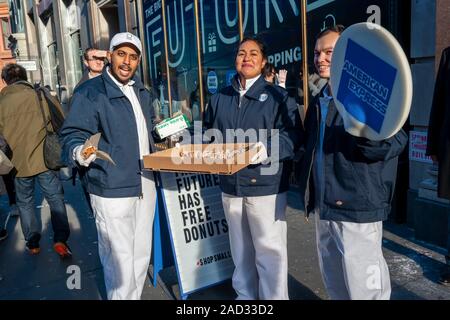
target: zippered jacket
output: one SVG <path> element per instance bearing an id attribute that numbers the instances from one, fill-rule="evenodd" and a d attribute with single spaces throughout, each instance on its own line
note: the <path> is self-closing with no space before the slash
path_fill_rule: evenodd
<path id="1" fill-rule="evenodd" d="M 323 143 L 324 189 L 323 201 L 320 205 L 320 216 L 322 220 L 342 221 L 360 223 L 368 223 L 386 220 L 390 211 L 395 187 L 398 158 L 407 144 L 408 138 L 406 133 L 402 130 L 390 138 L 380 141 L 371 141 L 367 139 L 350 135 L 345 131 L 343 121 L 332 100 L 329 104 Z M 311 103 L 305 118 L 305 151 L 297 175 L 300 193 L 300 208 L 308 215 L 315 207 L 315 187 L 313 171 L 314 156 L 319 140 L 320 104 L 318 95 Z"/>
<path id="2" fill-rule="evenodd" d="M 291 171 L 291 160 L 300 144 L 303 130 L 297 106 L 294 100 L 288 96 L 287 91 L 282 88 L 266 82 L 262 76 L 257 80 L 240 100 L 237 76 L 232 79 L 232 85 L 225 88 L 218 93 L 212 96 L 204 115 L 204 127 L 218 129 L 224 138 L 224 143 L 230 143 L 243 142 L 241 133 L 236 137 L 227 139 L 227 129 L 240 129 L 244 134 L 248 130 L 256 132 L 256 141 L 247 140 L 254 143 L 260 141 L 265 144 L 271 163 L 251 165 L 230 176 L 220 175 L 220 185 L 223 192 L 236 196 L 261 196 L 275 194 L 287 191 L 289 187 L 289 179 Z M 268 170 L 269 166 L 272 170 Z"/>
<path id="3" fill-rule="evenodd" d="M 81 84 L 75 92 L 71 100 L 70 111 L 60 132 L 61 142 L 63 146 L 62 156 L 64 161 L 70 166 L 77 166 L 89 193 L 108 198 L 142 196 L 141 176 L 142 166 L 140 159 L 138 134 L 136 121 L 132 106 L 129 100 L 110 77 L 106 68 L 102 74 Z M 98 132 L 102 134 L 98 146 L 99 150 L 107 152 L 117 165 L 98 158 L 87 168 L 79 166 L 73 158 L 73 149 L 79 145 L 83 145 L 87 139 Z M 133 87 L 138 98 L 146 121 L 151 152 L 155 151 L 152 133 L 153 127 L 154 111 L 152 105 L 154 98 L 153 93 L 145 88 L 138 77 L 133 76 L 135 83 Z"/>

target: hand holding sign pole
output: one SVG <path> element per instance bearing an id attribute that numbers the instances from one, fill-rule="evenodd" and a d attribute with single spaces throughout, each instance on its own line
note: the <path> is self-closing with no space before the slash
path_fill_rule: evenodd
<path id="1" fill-rule="evenodd" d="M 341 35 L 335 46 L 332 59 L 330 84 L 336 106 L 343 119 L 345 130 L 353 136 L 362 137 L 375 141 L 383 140 L 393 136 L 400 130 L 408 117 L 412 100 L 412 77 L 410 67 L 406 56 L 394 36 L 381 26 L 370 23 L 358 23 L 347 28 Z"/>

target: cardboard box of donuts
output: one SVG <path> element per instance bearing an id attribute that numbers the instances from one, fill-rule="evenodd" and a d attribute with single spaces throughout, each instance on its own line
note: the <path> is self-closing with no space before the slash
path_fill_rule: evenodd
<path id="1" fill-rule="evenodd" d="M 237 143 L 239 144 L 188 144 L 153 153 L 149 155 L 144 156 L 144 168 L 156 171 L 208 173 L 213 174 L 230 175 L 250 165 L 250 160 L 258 153 L 258 148 L 256 144 Z"/>

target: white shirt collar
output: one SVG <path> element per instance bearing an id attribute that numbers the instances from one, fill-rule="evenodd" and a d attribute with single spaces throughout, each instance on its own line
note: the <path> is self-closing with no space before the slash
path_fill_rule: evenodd
<path id="1" fill-rule="evenodd" d="M 92 74 L 89 70 L 88 74 L 88 78 L 91 79 L 96 77 L 100 75 L 102 73 L 98 74 Z"/>
<path id="2" fill-rule="evenodd" d="M 135 81 L 130 79 L 127 84 L 124 84 L 120 82 L 112 75 L 110 71 L 110 67 L 107 67 L 107 73 L 114 82 L 121 90 L 126 86 L 133 86 L 135 82 Z"/>
<path id="3" fill-rule="evenodd" d="M 240 93 L 242 91 L 247 92 L 256 81 L 260 78 L 261 74 L 254 78 L 246 79 L 246 89 L 242 88 L 240 81 L 240 79 L 238 76 L 239 89 Z"/>
<path id="4" fill-rule="evenodd" d="M 329 90 L 330 92 L 330 87 L 327 85 L 323 91 L 323 98 L 327 99 L 328 100 L 334 99 L 333 98 L 332 94 L 328 94 L 330 93 Z"/>

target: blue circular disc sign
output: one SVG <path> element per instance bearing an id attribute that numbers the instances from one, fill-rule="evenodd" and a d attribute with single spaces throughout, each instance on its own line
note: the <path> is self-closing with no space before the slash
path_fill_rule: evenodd
<path id="1" fill-rule="evenodd" d="M 408 117 L 412 100 L 412 77 L 410 67 L 406 56 L 397 40 L 385 29 L 380 26 L 368 23 L 358 23 L 345 30 L 339 38 L 333 52 L 330 83 L 336 106 L 343 119 L 345 130 L 352 135 L 366 138 L 377 141 L 391 137 L 400 130 Z"/>

